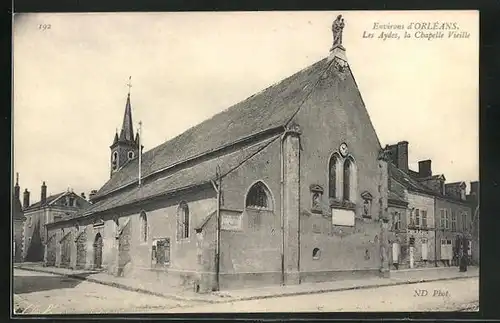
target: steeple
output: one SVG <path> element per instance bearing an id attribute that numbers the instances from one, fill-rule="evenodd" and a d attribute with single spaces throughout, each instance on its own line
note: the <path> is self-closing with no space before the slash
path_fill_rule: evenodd
<path id="1" fill-rule="evenodd" d="M 127 98 L 124 115 L 122 127 L 119 138 L 120 141 L 134 142 L 134 133 L 133 129 L 132 116 L 130 100 L 130 93 L 128 93 Z"/>
<path id="2" fill-rule="evenodd" d="M 128 91 L 124 114 L 122 126 L 120 132 L 116 131 L 115 134 L 112 145 L 110 146 L 111 152 L 111 175 L 122 167 L 126 163 L 137 156 L 138 152 L 138 137 L 134 136 L 133 122 L 132 117 L 132 110 L 130 100 L 131 77 L 130 76 L 127 85 L 129 89 Z"/>

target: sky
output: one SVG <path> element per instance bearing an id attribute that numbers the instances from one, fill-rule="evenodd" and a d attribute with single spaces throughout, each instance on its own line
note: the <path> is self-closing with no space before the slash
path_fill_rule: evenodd
<path id="1" fill-rule="evenodd" d="M 444 174 L 448 182 L 478 180 L 479 48 L 479 14 L 475 11 L 394 12 L 372 11 L 310 12 L 101 13 L 36 13 L 15 15 L 13 25 L 13 171 L 19 173 L 21 190 L 29 189 L 33 203 L 39 199 L 42 181 L 46 182 L 49 195 L 70 189 L 78 193 L 100 188 L 109 178 L 111 144 L 116 130 L 121 127 L 130 77 L 132 82 L 131 99 L 134 128 L 142 121 L 142 144 L 149 150 L 236 103 L 328 56 L 332 41 L 331 24 L 339 13 L 345 18 L 343 41 L 348 61 L 382 146 L 404 140 L 409 142 L 410 169 L 418 170 L 418 160 L 432 159 L 433 174 Z M 381 25 L 413 23 L 456 22 L 460 31 L 469 33 L 469 38 L 452 38 L 432 39 L 415 38 L 415 30 L 408 30 L 413 37 L 385 40 L 377 38 L 383 30 L 373 30 L 374 23 Z M 371 31 L 375 38 L 363 38 Z"/>

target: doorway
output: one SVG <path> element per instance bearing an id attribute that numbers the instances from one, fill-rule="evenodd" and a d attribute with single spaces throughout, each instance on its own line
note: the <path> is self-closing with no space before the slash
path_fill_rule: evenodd
<path id="1" fill-rule="evenodd" d="M 102 253 L 103 241 L 102 237 L 100 233 L 97 233 L 95 237 L 94 244 L 93 243 L 94 251 L 94 268 L 99 270 L 102 266 Z"/>

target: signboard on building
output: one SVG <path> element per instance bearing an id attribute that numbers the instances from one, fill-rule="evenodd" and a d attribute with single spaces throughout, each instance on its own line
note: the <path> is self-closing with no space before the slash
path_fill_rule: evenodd
<path id="1" fill-rule="evenodd" d="M 242 225 L 241 214 L 221 214 L 221 228 L 222 230 L 231 231 L 241 231 L 242 229 Z"/>
<path id="2" fill-rule="evenodd" d="M 332 223 L 333 225 L 346 226 L 354 226 L 355 224 L 355 212 L 351 210 L 339 209 L 332 209 Z"/>

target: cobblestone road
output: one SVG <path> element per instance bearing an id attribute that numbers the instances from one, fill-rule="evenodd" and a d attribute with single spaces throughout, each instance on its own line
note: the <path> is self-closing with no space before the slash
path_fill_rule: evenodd
<path id="1" fill-rule="evenodd" d="M 159 308 L 163 311 L 173 307 L 186 306 L 185 302 L 137 293 L 86 281 L 77 280 L 51 274 L 14 269 L 14 306 L 27 314 L 95 313 L 111 313 L 140 312 Z"/>
<path id="2" fill-rule="evenodd" d="M 15 305 L 27 314 L 94 313 L 187 313 L 214 312 L 327 312 L 350 311 L 440 311 L 477 310 L 479 277 L 472 278 L 375 288 L 371 289 L 357 290 L 264 299 L 217 304 L 199 304 L 167 299 L 124 290 L 95 283 L 67 278 L 51 274 L 27 271 L 16 269 L 14 273 L 14 297 Z"/>
<path id="3" fill-rule="evenodd" d="M 166 310 L 168 312 L 290 312 L 357 312 L 366 311 L 370 312 L 385 311 L 409 312 L 416 311 L 442 311 L 477 310 L 479 295 L 479 278 L 474 278 L 463 279 L 414 284 L 392 286 L 369 289 L 342 291 L 320 294 L 315 294 L 265 299 L 227 303 Z M 161 309 L 153 309 L 148 312 L 161 312 Z M 421 296 L 417 296 L 416 291 L 419 291 Z"/>

